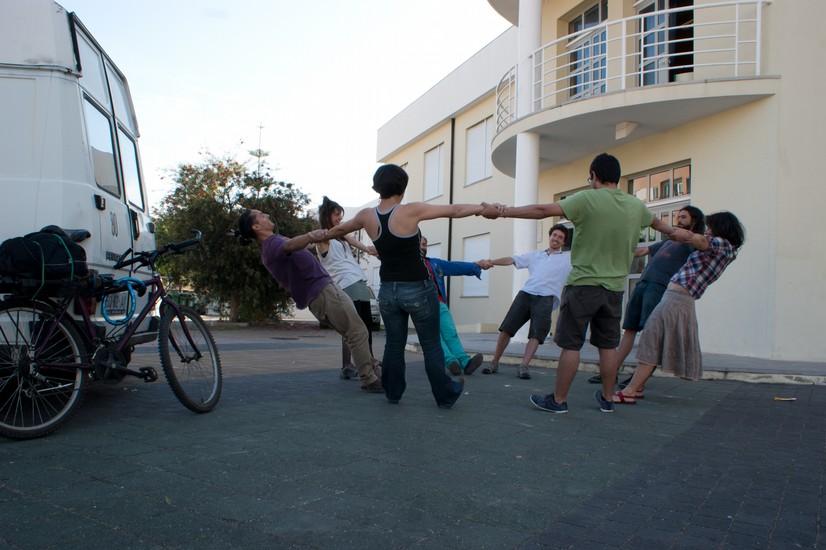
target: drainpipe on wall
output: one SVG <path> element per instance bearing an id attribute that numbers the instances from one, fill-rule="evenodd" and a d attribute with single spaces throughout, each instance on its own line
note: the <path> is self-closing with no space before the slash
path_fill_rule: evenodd
<path id="1" fill-rule="evenodd" d="M 451 117 L 450 138 L 449 169 L 449 204 L 454 204 L 454 161 L 455 139 L 455 117 Z M 452 261 L 452 234 L 453 218 L 448 218 L 447 254 L 447 260 Z M 447 297 L 447 307 L 450 308 L 450 296 L 451 278 L 447 277 L 446 289 Z"/>

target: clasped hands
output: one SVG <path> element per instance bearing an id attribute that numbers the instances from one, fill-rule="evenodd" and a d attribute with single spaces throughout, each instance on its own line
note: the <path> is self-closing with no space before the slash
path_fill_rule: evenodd
<path id="1" fill-rule="evenodd" d="M 507 207 L 506 205 L 499 203 L 493 203 L 481 202 L 482 210 L 481 212 L 477 214 L 482 216 L 488 219 L 496 219 L 503 216 Z"/>

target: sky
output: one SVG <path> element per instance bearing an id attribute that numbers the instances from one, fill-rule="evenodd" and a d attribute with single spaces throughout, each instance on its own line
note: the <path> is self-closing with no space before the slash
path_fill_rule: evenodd
<path id="1" fill-rule="evenodd" d="M 357 206 L 375 198 L 370 179 L 376 167 L 377 129 L 510 26 L 485 0 L 318 0 L 314 1 L 214 0 L 57 0 L 69 11 L 74 11 L 128 79 L 139 126 L 141 159 L 150 202 L 154 207 L 170 189 L 170 174 L 180 163 L 201 162 L 205 153 L 232 157 L 254 168 L 257 162 L 248 152 L 259 147 L 269 153 L 267 160 L 274 178 L 298 184 L 316 206 L 325 194 L 343 205 Z"/>

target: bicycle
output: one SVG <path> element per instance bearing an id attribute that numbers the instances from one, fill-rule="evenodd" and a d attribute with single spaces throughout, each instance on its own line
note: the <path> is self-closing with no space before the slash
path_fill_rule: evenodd
<path id="1" fill-rule="evenodd" d="M 0 284 L 0 291 L 10 294 L 0 304 L 0 435 L 16 439 L 29 439 L 47 435 L 64 423 L 81 403 L 85 387 L 93 381 L 116 382 L 127 376 L 135 376 L 147 382 L 155 382 L 159 376 L 155 367 L 128 368 L 135 346 L 157 340 L 162 370 L 173 393 L 186 408 L 197 413 L 209 413 L 218 403 L 222 389 L 222 372 L 218 350 L 209 329 L 196 311 L 169 298 L 154 263 L 163 255 L 180 253 L 201 244 L 201 233 L 196 230 L 194 239 L 166 245 L 151 252 L 126 251 L 113 266 L 115 270 L 131 266 L 150 267 L 152 275 L 149 279 L 128 278 L 115 280 L 113 276 L 93 274 L 84 282 L 51 283 L 44 289 L 43 281 L 4 277 Z M 127 293 L 133 314 L 137 298 L 148 293 L 148 299 L 136 316 L 124 316 L 112 330 L 92 319 L 98 304 L 119 293 Z M 77 243 L 90 235 L 87 231 L 68 232 Z M 139 332 L 140 325 L 148 318 L 148 328 Z M 159 316 L 150 315 L 159 304 Z M 100 308 L 106 318 L 105 307 Z"/>

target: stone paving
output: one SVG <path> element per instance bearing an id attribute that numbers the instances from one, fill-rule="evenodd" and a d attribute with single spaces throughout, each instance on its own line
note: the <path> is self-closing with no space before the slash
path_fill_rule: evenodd
<path id="1" fill-rule="evenodd" d="M 0 548 L 382 548 L 823 548 L 826 459 L 826 387 L 654 378 L 643 401 L 608 415 L 598 411 L 584 373 L 574 382 L 568 415 L 551 415 L 530 407 L 529 393 L 551 391 L 555 371 L 537 368 L 531 381 L 518 380 L 509 369 L 495 376 L 468 376 L 465 394 L 451 411 L 437 409 L 428 390 L 420 355 L 408 353 L 408 390 L 399 406 L 387 405 L 382 395 L 363 395 L 356 382 L 338 380 L 339 341 L 334 332 L 309 329 L 216 330 L 225 372 L 224 395 L 211 414 L 195 415 L 181 406 L 164 382 L 94 386 L 75 416 L 48 438 L 20 442 L 0 440 Z M 136 365 L 157 365 L 157 355 L 151 347 L 136 354 Z M 775 397 L 797 397 L 796 401 L 775 401 Z"/>

